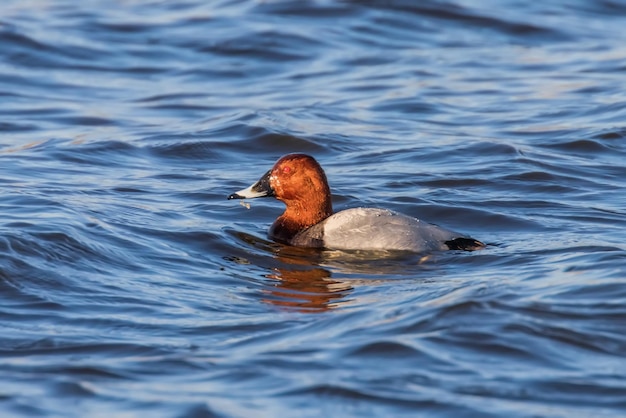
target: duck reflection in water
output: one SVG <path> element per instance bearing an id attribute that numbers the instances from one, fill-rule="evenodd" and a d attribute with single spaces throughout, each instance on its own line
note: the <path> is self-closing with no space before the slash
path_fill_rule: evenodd
<path id="1" fill-rule="evenodd" d="M 274 269 L 273 273 L 266 275 L 267 278 L 277 280 L 265 291 L 270 295 L 264 301 L 280 307 L 286 307 L 308 312 L 320 312 L 335 308 L 347 302 L 346 296 L 354 289 L 348 282 L 332 279 L 329 271 L 322 268 L 299 269 L 279 267 Z"/>
<path id="2" fill-rule="evenodd" d="M 266 296 L 261 299 L 265 302 L 279 307 L 308 312 L 321 312 L 336 308 L 348 302 L 347 296 L 352 292 L 353 288 L 350 282 L 331 278 L 331 272 L 318 266 L 325 258 L 323 252 L 316 249 L 302 248 L 273 243 L 253 235 L 242 232 L 234 231 L 234 235 L 249 246 L 261 251 L 263 257 L 251 262 L 260 265 L 271 265 L 271 272 L 263 276 L 271 280 L 262 291 Z M 247 258 L 233 255 L 225 259 L 241 264 L 247 264 L 251 263 Z M 268 254 L 272 257 L 270 262 L 265 258 Z"/>

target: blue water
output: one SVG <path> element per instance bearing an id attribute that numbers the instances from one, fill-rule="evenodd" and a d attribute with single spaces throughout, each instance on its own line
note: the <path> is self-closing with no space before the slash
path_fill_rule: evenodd
<path id="1" fill-rule="evenodd" d="M 619 1 L 566 0 L 549 2 L 491 1 L 252 1 L 51 0 L 35 2 L 8 0 L 0 4 L 0 399 L 0 417 L 94 417 L 610 417 L 626 417 L 626 69 L 626 3 Z M 281 155 L 292 152 L 313 154 L 326 169 L 337 209 L 361 206 L 385 207 L 463 232 L 489 244 L 484 251 L 380 255 L 290 248 L 267 240 L 266 231 L 283 206 L 274 200 L 253 200 L 249 210 L 225 197 L 257 180 Z"/>

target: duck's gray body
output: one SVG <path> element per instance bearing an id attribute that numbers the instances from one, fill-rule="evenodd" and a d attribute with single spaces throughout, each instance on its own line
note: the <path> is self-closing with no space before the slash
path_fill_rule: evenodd
<path id="1" fill-rule="evenodd" d="M 393 250 L 419 252 L 438 250 L 446 250 L 451 248 L 445 243 L 463 237 L 463 235 L 397 212 L 385 209 L 371 208 L 354 208 L 341 211 L 332 215 L 321 222 L 297 234 L 290 244 L 298 246 L 348 250 Z"/>

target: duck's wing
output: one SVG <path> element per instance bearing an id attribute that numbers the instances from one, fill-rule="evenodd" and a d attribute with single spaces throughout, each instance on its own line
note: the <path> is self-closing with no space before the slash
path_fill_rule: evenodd
<path id="1" fill-rule="evenodd" d="M 338 249 L 369 250 L 403 250 L 416 252 L 448 249 L 446 242 L 464 236 L 448 230 L 390 210 L 371 208 L 355 208 L 338 212 L 317 225 L 301 233 L 299 239 L 317 243 L 315 246 Z"/>

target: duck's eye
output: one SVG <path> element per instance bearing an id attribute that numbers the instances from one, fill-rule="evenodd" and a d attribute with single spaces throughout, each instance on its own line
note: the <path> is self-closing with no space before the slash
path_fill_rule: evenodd
<path id="1" fill-rule="evenodd" d="M 290 166 L 284 166 L 282 170 L 284 174 L 288 174 L 291 173 L 292 170 Z"/>

